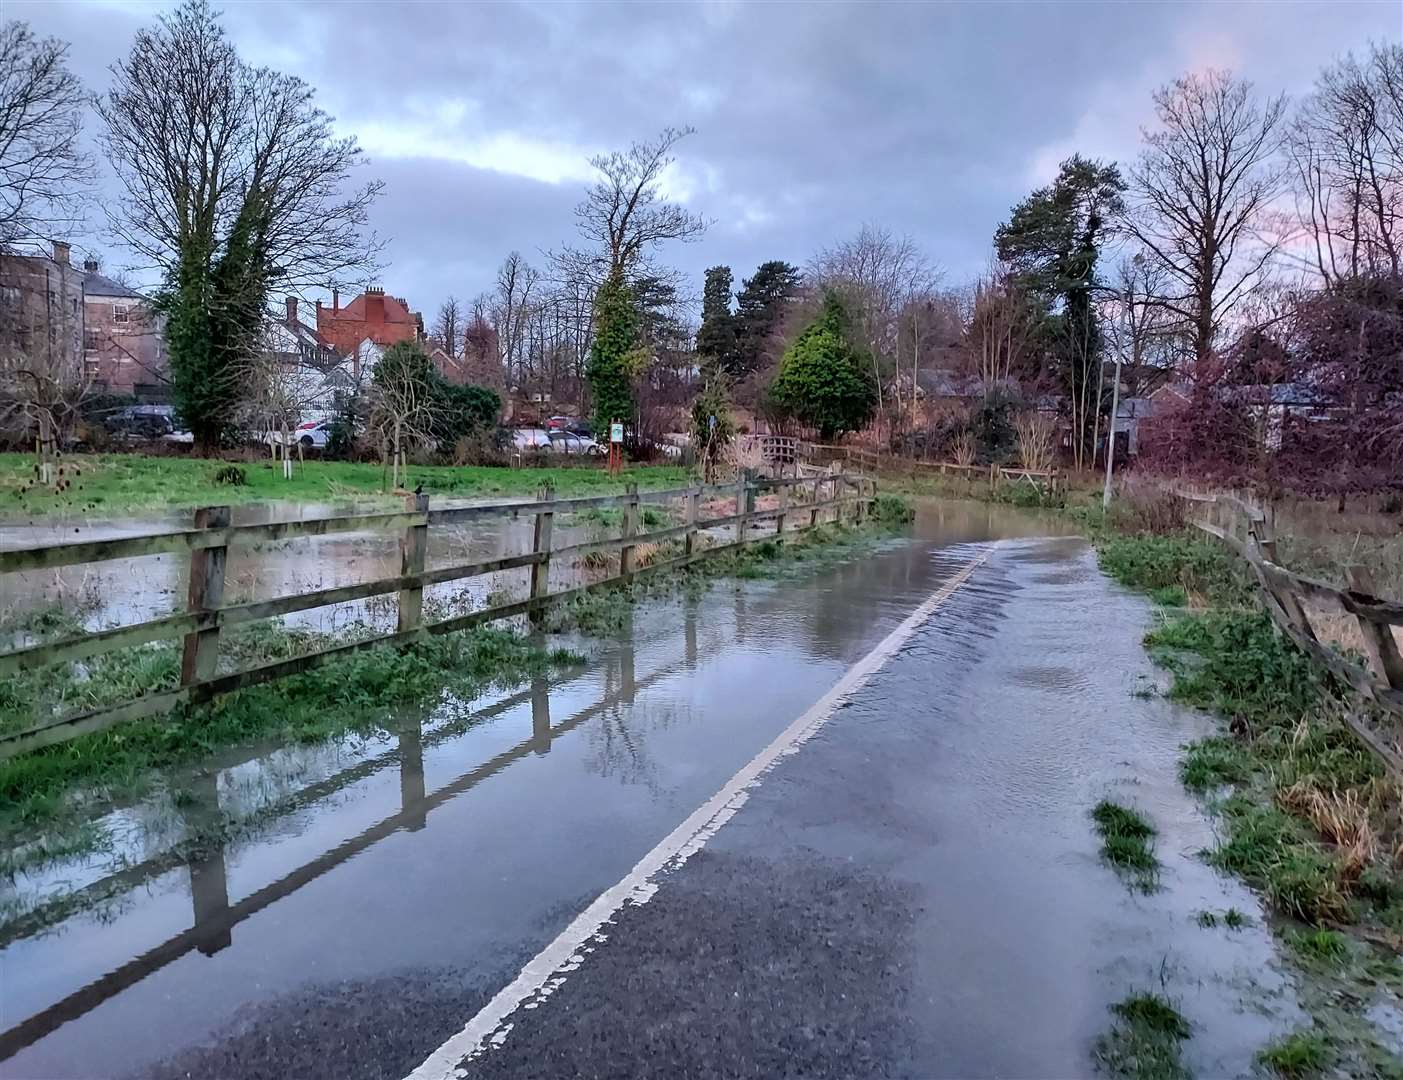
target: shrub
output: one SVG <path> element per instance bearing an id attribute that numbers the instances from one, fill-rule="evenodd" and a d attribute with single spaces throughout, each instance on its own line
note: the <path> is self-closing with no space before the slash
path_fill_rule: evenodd
<path id="1" fill-rule="evenodd" d="M 821 440 L 828 442 L 865 426 L 874 412 L 877 394 L 870 366 L 870 357 L 852 343 L 848 314 L 836 292 L 829 290 L 818 318 L 805 329 L 783 354 L 776 377 L 769 388 L 769 398 L 775 408 L 803 424 L 817 429 Z"/>
<path id="2" fill-rule="evenodd" d="M 214 484 L 243 487 L 247 485 L 247 477 L 245 471 L 236 465 L 228 464 L 219 469 L 214 475 Z"/>

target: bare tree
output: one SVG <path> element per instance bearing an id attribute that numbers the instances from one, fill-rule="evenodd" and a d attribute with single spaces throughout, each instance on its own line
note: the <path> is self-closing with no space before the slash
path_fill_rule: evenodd
<path id="1" fill-rule="evenodd" d="M 491 313 L 506 374 L 508 386 L 523 386 L 531 377 L 528 350 L 535 293 L 542 276 L 518 252 L 512 251 L 498 268 L 495 297 L 492 303 Z"/>
<path id="2" fill-rule="evenodd" d="M 440 308 L 431 333 L 431 339 L 453 359 L 459 358 L 463 349 L 463 334 L 465 326 L 460 303 L 455 296 L 450 295 Z"/>
<path id="3" fill-rule="evenodd" d="M 1154 95 L 1159 127 L 1144 134 L 1145 148 L 1131 175 L 1127 230 L 1167 274 L 1165 293 L 1157 301 L 1186 324 L 1197 364 L 1210 360 L 1225 321 L 1247 293 L 1261 282 L 1278 244 L 1259 235 L 1264 214 L 1280 189 L 1281 171 L 1274 162 L 1285 104 L 1280 96 L 1258 103 L 1249 84 L 1220 69 L 1184 75 Z"/>
<path id="4" fill-rule="evenodd" d="M 1039 310 L 1009 263 L 995 260 L 985 274 L 974 283 L 969 303 L 967 349 L 986 396 L 1024 371 L 1033 355 L 1039 330 Z"/>
<path id="5" fill-rule="evenodd" d="M 163 275 L 176 400 L 202 446 L 213 447 L 234 409 L 238 363 L 256 350 L 268 288 L 274 279 L 289 292 L 343 283 L 372 265 L 378 245 L 367 232 L 367 213 L 382 186 L 378 181 L 356 188 L 351 181 L 362 156 L 353 138 L 336 136 L 329 116 L 313 104 L 311 88 L 297 79 L 241 61 L 205 0 L 189 0 L 137 34 L 130 54 L 113 67 L 113 87 L 94 104 L 105 126 L 99 138 L 125 193 L 108 210 L 115 235 Z"/>
<path id="6" fill-rule="evenodd" d="M 387 479 L 391 490 L 399 488 L 405 475 L 406 458 L 409 451 L 429 443 L 433 404 L 430 366 L 417 348 L 401 342 L 387 350 L 376 369 L 368 389 L 369 411 L 369 431 L 381 448 L 382 462 L 389 471 Z"/>
<path id="7" fill-rule="evenodd" d="M 898 353 L 901 312 L 908 299 L 929 291 L 939 282 L 940 274 L 910 236 L 894 234 L 886 228 L 865 223 L 856 237 L 818 252 L 805 276 L 820 287 L 835 287 L 847 297 L 865 345 L 871 353 L 878 390 L 878 414 L 885 417 L 882 362 L 894 363 Z"/>
<path id="8" fill-rule="evenodd" d="M 1142 252 L 1121 259 L 1109 290 L 1107 309 L 1102 320 L 1112 351 L 1120 357 L 1121 383 L 1126 398 L 1141 397 L 1154 391 L 1173 375 L 1183 349 L 1182 321 L 1159 302 L 1166 289 L 1166 272 L 1161 264 L 1148 258 Z"/>
<path id="9" fill-rule="evenodd" d="M 589 162 L 601 175 L 576 208 L 577 228 L 586 245 L 584 249 L 565 248 L 558 257 L 573 273 L 593 282 L 596 287 L 612 276 L 628 277 L 645 267 L 655 246 L 666 241 L 693 241 L 701 238 L 709 224 L 707 219 L 664 197 L 661 184 L 666 170 L 673 163 L 672 148 L 695 129 L 667 127 L 654 139 L 634 142 L 628 150 L 598 155 Z"/>
<path id="10" fill-rule="evenodd" d="M 52 38 L 37 39 L 28 25 L 17 20 L 0 24 L 0 252 L 21 238 L 34 238 L 68 230 L 75 218 L 75 199 L 92 178 L 92 160 L 80 145 L 81 111 L 85 100 L 82 86 L 66 67 L 68 44 Z"/>
<path id="11" fill-rule="evenodd" d="M 1287 146 L 1293 174 L 1296 216 L 1305 240 L 1306 259 L 1327 285 L 1365 273 L 1399 274 L 1403 243 L 1403 45 L 1380 43 L 1361 61 L 1352 55 L 1323 71 L 1312 94 L 1305 99 L 1289 127 Z"/>

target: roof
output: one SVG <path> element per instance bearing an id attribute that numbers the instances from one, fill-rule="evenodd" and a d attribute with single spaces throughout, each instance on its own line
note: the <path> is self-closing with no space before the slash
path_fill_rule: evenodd
<path id="1" fill-rule="evenodd" d="M 84 275 L 84 296 L 101 296 L 143 299 L 140 293 L 96 271 L 86 271 Z"/>
<path id="2" fill-rule="evenodd" d="M 366 317 L 366 299 L 369 294 L 363 293 L 346 305 L 334 310 L 323 307 L 322 315 L 331 319 L 364 321 Z M 409 311 L 405 300 L 386 294 L 380 294 L 384 301 L 385 322 L 390 323 L 416 323 L 415 315 Z"/>

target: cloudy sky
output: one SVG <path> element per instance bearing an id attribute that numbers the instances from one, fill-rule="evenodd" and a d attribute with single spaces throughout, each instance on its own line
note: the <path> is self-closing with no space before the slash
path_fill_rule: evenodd
<path id="1" fill-rule="evenodd" d="M 1303 3 L 817 3 L 585 4 L 227 2 L 217 5 L 242 56 L 305 78 L 343 131 L 356 134 L 387 189 L 373 219 L 388 244 L 384 286 L 430 315 L 449 292 L 466 298 L 490 286 L 497 263 L 513 248 L 535 261 L 573 234 L 572 210 L 590 176 L 588 157 L 675 124 L 694 126 L 667 181 L 671 192 L 716 222 L 704 240 L 666 253 L 699 284 L 704 267 L 726 262 L 741 279 L 766 258 L 804 263 L 814 251 L 872 222 L 912 235 L 956 284 L 975 274 L 987 256 L 992 231 L 1013 204 L 1072 152 L 1126 161 L 1134 155 L 1155 88 L 1189 68 L 1231 67 L 1266 92 L 1305 93 L 1322 65 L 1349 50 L 1403 34 L 1401 1 Z M 107 86 L 107 66 L 129 48 L 133 32 L 162 9 L 151 2 L 10 2 L 5 13 L 71 42 L 73 70 L 95 91 Z"/>

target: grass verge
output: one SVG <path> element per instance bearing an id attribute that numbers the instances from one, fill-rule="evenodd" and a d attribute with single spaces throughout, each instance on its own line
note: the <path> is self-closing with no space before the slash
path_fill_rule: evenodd
<path id="1" fill-rule="evenodd" d="M 117 454 L 72 455 L 61 460 L 69 486 L 57 492 L 33 484 L 33 455 L 0 453 L 0 515 L 10 518 L 75 512 L 106 514 L 166 508 L 282 500 L 302 502 L 344 501 L 385 496 L 386 474 L 379 464 L 310 460 L 295 465 L 293 478 L 285 480 L 269 461 L 261 460 L 239 464 L 247 483 L 234 485 L 216 483 L 215 477 L 228 463 L 213 459 Z M 637 482 L 642 489 L 681 487 L 690 482 L 690 471 L 680 466 L 632 466 L 616 479 L 600 467 L 518 467 L 410 465 L 404 487 L 422 486 L 429 494 L 458 498 L 534 495 L 542 486 L 552 486 L 561 498 L 622 492 L 626 482 Z"/>
<path id="2" fill-rule="evenodd" d="M 1204 857 L 1258 889 L 1278 917 L 1272 925 L 1298 969 L 1297 994 L 1315 1026 L 1263 1051 L 1260 1062 L 1284 1076 L 1310 1076 L 1327 1067 L 1355 1075 L 1403 1075 L 1403 1064 L 1390 1052 L 1360 1002 L 1368 1002 L 1385 989 L 1395 996 L 1403 982 L 1394 952 L 1403 941 L 1403 888 L 1392 855 L 1399 847 L 1398 791 L 1342 719 L 1351 703 L 1342 689 L 1281 634 L 1255 601 L 1255 590 L 1237 559 L 1214 542 L 1185 534 L 1168 510 L 1160 515 L 1165 530 L 1153 532 L 1143 511 L 1129 523 L 1095 519 L 1090 529 L 1103 569 L 1124 584 L 1148 592 L 1162 606 L 1179 599 L 1144 639 L 1149 653 L 1174 676 L 1168 697 L 1224 717 L 1225 730 L 1187 746 L 1179 768 L 1185 786 L 1208 797 L 1219 823 L 1219 841 Z"/>

